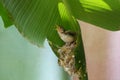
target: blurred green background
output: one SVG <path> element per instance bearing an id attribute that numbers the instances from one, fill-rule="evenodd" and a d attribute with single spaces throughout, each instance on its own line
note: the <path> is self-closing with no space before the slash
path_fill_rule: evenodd
<path id="1" fill-rule="evenodd" d="M 49 46 L 46 40 L 45 45 L 44 43 L 45 47 L 43 48 L 39 48 L 36 46 L 30 43 L 20 35 L 20 34 L 14 26 L 10 27 L 6 29 L 5 30 L 4 25 L 1 18 L 0 16 L 0 80 L 70 80 L 70 79 L 66 73 L 63 70 L 57 63 L 57 58 L 52 51 Z"/>

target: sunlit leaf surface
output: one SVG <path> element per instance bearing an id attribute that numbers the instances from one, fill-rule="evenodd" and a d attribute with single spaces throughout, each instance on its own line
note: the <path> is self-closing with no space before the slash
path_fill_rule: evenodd
<path id="1" fill-rule="evenodd" d="M 120 13 L 119 15 L 120 11 L 120 1 L 118 0 L 63 0 L 65 4 L 66 4 L 68 8 L 75 17 L 80 20 L 93 24 L 106 29 L 115 31 L 116 30 L 120 30 Z"/>

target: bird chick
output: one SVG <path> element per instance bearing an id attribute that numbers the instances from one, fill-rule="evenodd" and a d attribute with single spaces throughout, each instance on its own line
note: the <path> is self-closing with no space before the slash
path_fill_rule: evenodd
<path id="1" fill-rule="evenodd" d="M 61 27 L 58 26 L 57 29 L 56 29 L 60 37 L 66 44 L 70 44 L 75 41 L 75 33 L 74 33 L 70 31 L 66 31 Z"/>

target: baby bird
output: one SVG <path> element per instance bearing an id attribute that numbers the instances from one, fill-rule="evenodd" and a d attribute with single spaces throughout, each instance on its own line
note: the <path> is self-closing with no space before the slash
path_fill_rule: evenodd
<path id="1" fill-rule="evenodd" d="M 57 25 L 57 29 L 56 29 L 60 37 L 66 44 L 70 44 L 74 42 L 76 40 L 75 37 L 75 33 L 74 33 L 70 31 L 65 31 L 62 27 L 58 26 Z"/>

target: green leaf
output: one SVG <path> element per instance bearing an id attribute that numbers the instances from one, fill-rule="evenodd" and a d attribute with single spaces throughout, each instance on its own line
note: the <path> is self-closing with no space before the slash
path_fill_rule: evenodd
<path id="1" fill-rule="evenodd" d="M 0 2 L 0 17 L 1 15 L 4 22 L 4 25 L 6 28 L 12 25 L 12 21 L 11 17 L 7 11 L 6 10 Z"/>
<path id="2" fill-rule="evenodd" d="M 118 0 L 63 0 L 69 10 L 75 17 L 76 18 L 78 19 L 92 24 L 106 29 L 114 31 L 116 30 L 120 30 L 120 22 L 119 22 L 120 20 L 119 15 L 120 17 L 119 11 L 120 13 L 120 1 Z"/>
<path id="3" fill-rule="evenodd" d="M 55 40 L 59 37 L 55 36 L 56 34 L 55 25 L 59 24 L 60 20 L 60 16 L 58 10 L 58 4 L 59 0 L 31 0 L 27 1 L 29 0 L 0 0 L 0 1 L 8 11 L 10 13 L 10 17 L 11 16 L 16 27 L 24 37 L 25 37 L 30 41 L 35 44 L 39 46 L 42 46 L 43 42 L 44 42 L 45 38 L 49 38 L 50 40 L 54 38 L 55 41 L 53 42 L 57 42 L 57 40 Z"/>

